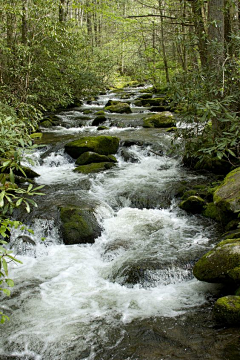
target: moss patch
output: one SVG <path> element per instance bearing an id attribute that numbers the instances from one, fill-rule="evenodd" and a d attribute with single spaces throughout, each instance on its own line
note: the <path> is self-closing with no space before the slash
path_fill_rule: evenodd
<path id="1" fill-rule="evenodd" d="M 102 155 L 92 152 L 85 152 L 76 160 L 76 164 L 79 165 L 85 165 L 93 163 L 114 162 L 116 163 L 117 162 L 116 158 L 112 155 L 106 156 L 107 155 Z"/>
<path id="2" fill-rule="evenodd" d="M 234 282 L 234 280 L 229 276 L 229 272 L 240 264 L 240 239 L 228 239 L 220 242 L 215 248 L 204 255 L 195 265 L 193 269 L 193 273 L 196 278 L 203 281 L 215 283 L 219 283 Z"/>
<path id="3" fill-rule="evenodd" d="M 74 172 L 82 173 L 85 174 L 96 173 L 107 170 L 111 168 L 115 165 L 113 162 L 101 162 L 99 163 L 93 163 L 86 165 L 81 165 L 74 169 Z"/>
<path id="4" fill-rule="evenodd" d="M 143 120 L 143 127 L 146 128 L 167 128 L 174 127 L 176 124 L 173 114 L 167 111 L 166 112 L 162 112 L 162 113 L 149 116 Z"/>
<path id="5" fill-rule="evenodd" d="M 229 325 L 239 325 L 240 323 L 240 296 L 229 295 L 218 299 L 214 306 L 214 313 L 217 320 L 221 322 L 225 323 Z"/>
<path id="6" fill-rule="evenodd" d="M 185 200 L 180 203 L 179 206 L 182 209 L 188 212 L 195 213 L 201 213 L 204 207 L 205 203 L 205 202 L 202 198 L 198 196 L 192 195 Z"/>
<path id="7" fill-rule="evenodd" d="M 101 235 L 101 230 L 94 215 L 93 209 L 83 209 L 76 207 L 66 206 L 60 208 L 61 229 L 63 240 L 66 245 L 78 244 L 83 243 L 93 243 L 96 238 Z"/>
<path id="8" fill-rule="evenodd" d="M 97 136 L 95 137 L 85 137 L 81 138 L 78 140 L 73 141 L 65 145 L 65 151 L 71 156 L 76 159 L 77 158 L 82 154 L 89 151 L 97 153 L 103 155 L 107 155 L 114 154 L 117 152 L 119 145 L 119 140 L 117 137 L 105 136 Z"/>

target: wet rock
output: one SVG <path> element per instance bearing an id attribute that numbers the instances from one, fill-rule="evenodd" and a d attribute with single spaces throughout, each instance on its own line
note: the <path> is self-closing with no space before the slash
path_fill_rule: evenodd
<path id="1" fill-rule="evenodd" d="M 28 167 L 22 166 L 21 167 L 22 169 L 26 175 L 26 176 L 28 179 L 32 179 L 36 177 L 37 177 L 41 176 L 33 170 Z M 24 176 L 24 174 L 19 170 L 14 170 L 14 174 L 18 176 Z"/>
<path id="2" fill-rule="evenodd" d="M 100 115 L 98 116 L 102 115 L 106 115 L 105 114 L 104 110 L 100 110 L 96 112 L 95 115 Z"/>
<path id="3" fill-rule="evenodd" d="M 231 169 L 231 164 L 227 161 L 223 159 L 218 159 L 220 158 L 214 157 L 210 158 L 206 156 L 205 158 L 200 161 L 197 161 L 193 168 L 196 170 L 205 170 L 210 171 L 216 174 L 220 174 L 219 175 L 228 173 Z"/>
<path id="4" fill-rule="evenodd" d="M 167 111 L 157 114 L 146 117 L 143 121 L 143 127 L 146 128 L 167 128 L 172 127 L 176 125 L 176 122 L 174 117 L 173 114 Z"/>
<path id="5" fill-rule="evenodd" d="M 93 163 L 86 165 L 81 165 L 74 169 L 74 173 L 75 172 L 86 174 L 95 173 L 101 172 L 107 170 L 111 168 L 116 165 L 112 162 L 101 162 L 97 163 Z"/>
<path id="6" fill-rule="evenodd" d="M 94 137 L 84 137 L 77 140 L 71 142 L 65 145 L 65 151 L 71 156 L 76 159 L 77 158 L 82 154 L 85 152 L 89 152 L 89 151 L 97 153 L 103 155 L 107 155 L 114 154 L 117 152 L 119 145 L 119 140 L 117 137 L 105 136 L 98 136 Z"/>
<path id="7" fill-rule="evenodd" d="M 150 109 L 151 112 L 162 112 L 170 109 L 167 108 L 167 106 L 152 106 Z"/>
<path id="8" fill-rule="evenodd" d="M 117 160 L 113 155 L 105 156 L 107 155 L 102 155 L 92 152 L 85 152 L 76 160 L 76 164 L 79 165 L 85 165 L 93 163 L 107 162 L 111 162 L 116 163 L 117 161 Z"/>
<path id="9" fill-rule="evenodd" d="M 97 129 L 98 131 L 109 130 L 109 127 L 105 126 L 99 126 Z"/>
<path id="10" fill-rule="evenodd" d="M 92 125 L 94 126 L 98 126 L 107 120 L 107 119 L 104 115 L 100 115 L 98 116 L 93 120 Z"/>
<path id="11" fill-rule="evenodd" d="M 124 160 L 124 161 L 134 163 L 140 162 L 139 161 L 138 157 L 134 154 L 130 152 L 125 148 L 123 148 L 120 150 L 120 154 Z"/>
<path id="12" fill-rule="evenodd" d="M 63 241 L 66 245 L 80 244 L 85 243 L 93 243 L 97 237 L 101 235 L 101 229 L 95 217 L 94 213 L 94 209 L 68 206 L 62 206 L 60 208 L 61 230 Z"/>
<path id="13" fill-rule="evenodd" d="M 184 210 L 191 213 L 201 213 L 203 210 L 205 203 L 205 202 L 200 196 L 192 195 L 185 200 L 183 201 L 179 204 L 179 207 Z"/>
<path id="14" fill-rule="evenodd" d="M 227 224 L 231 220 L 237 217 L 237 214 L 240 210 L 240 167 L 228 173 L 223 182 L 215 191 L 213 196 L 214 204 L 217 206 L 221 213 L 221 219 L 224 224 Z"/>
<path id="15" fill-rule="evenodd" d="M 132 113 L 132 111 L 129 104 L 127 103 L 121 102 L 117 102 L 119 103 L 108 106 L 105 107 L 105 110 L 110 112 L 113 113 L 121 113 L 119 114 L 126 113 Z"/>
<path id="16" fill-rule="evenodd" d="M 207 217 L 212 219 L 218 222 L 221 222 L 221 214 L 217 206 L 212 202 L 207 204 L 202 214 Z"/>
<path id="17" fill-rule="evenodd" d="M 214 314 L 217 320 L 223 323 L 230 325 L 239 325 L 240 323 L 240 296 L 229 295 L 218 299 L 214 305 Z"/>
<path id="18" fill-rule="evenodd" d="M 165 97 L 161 97 L 159 98 L 152 98 L 142 99 L 141 101 L 143 106 L 148 106 L 146 107 L 153 106 L 163 106 L 167 105 L 167 101 L 166 101 Z"/>
<path id="19" fill-rule="evenodd" d="M 234 276 L 232 271 L 237 267 L 239 267 L 240 261 L 240 238 L 236 239 L 229 239 L 221 241 L 215 248 L 204 255 L 195 265 L 193 269 L 193 273 L 196 278 L 203 281 L 214 283 L 225 283 L 234 284 L 235 281 Z"/>

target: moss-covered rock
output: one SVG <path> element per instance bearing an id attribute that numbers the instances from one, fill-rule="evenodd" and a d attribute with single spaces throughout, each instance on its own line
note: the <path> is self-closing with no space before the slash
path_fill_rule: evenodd
<path id="1" fill-rule="evenodd" d="M 112 155 L 106 156 L 107 155 L 102 155 L 92 152 L 85 152 L 76 160 L 76 164 L 79 165 L 85 165 L 93 163 L 108 162 L 112 162 L 116 163 L 117 162 L 116 158 Z"/>
<path id="2" fill-rule="evenodd" d="M 158 97 L 160 98 L 155 97 L 157 98 L 152 98 L 142 99 L 141 101 L 143 106 L 149 107 L 150 106 L 162 106 L 167 105 L 167 102 L 165 97 Z"/>
<path id="3" fill-rule="evenodd" d="M 215 191 L 213 197 L 214 203 L 220 210 L 222 215 L 222 219 L 224 223 L 226 223 L 233 219 L 240 210 L 240 167 L 228 173 L 223 182 Z"/>
<path id="4" fill-rule="evenodd" d="M 98 131 L 109 130 L 109 127 L 105 126 L 102 126 L 102 125 L 97 128 Z"/>
<path id="5" fill-rule="evenodd" d="M 175 118 L 174 118 L 173 114 L 167 111 L 157 114 L 146 117 L 143 121 L 143 127 L 146 128 L 165 128 L 174 127 L 176 124 Z"/>
<path id="6" fill-rule="evenodd" d="M 104 136 L 88 137 L 84 137 L 77 140 L 71 142 L 65 145 L 65 151 L 71 156 L 76 159 L 82 154 L 85 152 L 94 152 L 103 155 L 107 155 L 114 154 L 117 152 L 119 145 L 119 138 L 110 136 L 106 136 L 102 135 Z"/>
<path id="7" fill-rule="evenodd" d="M 203 212 L 203 214 L 204 216 L 212 219 L 219 222 L 221 221 L 221 214 L 217 206 L 212 202 L 207 204 Z"/>
<path id="8" fill-rule="evenodd" d="M 100 115 L 96 117 L 93 121 L 92 125 L 94 126 L 98 126 L 107 120 L 107 119 L 104 115 Z"/>
<path id="9" fill-rule="evenodd" d="M 41 122 L 40 121 L 40 126 L 45 128 L 49 128 L 53 126 L 52 122 L 49 120 L 45 120 Z"/>
<path id="10" fill-rule="evenodd" d="M 215 304 L 214 307 L 214 313 L 217 320 L 223 323 L 230 325 L 238 325 L 239 327 L 240 321 L 240 296 L 229 295 L 218 299 Z"/>
<path id="11" fill-rule="evenodd" d="M 200 197 L 195 195 L 192 195 L 185 200 L 180 203 L 179 206 L 182 209 L 188 212 L 195 213 L 200 213 L 202 212 L 205 205 L 205 201 Z"/>
<path id="12" fill-rule="evenodd" d="M 235 267 L 235 268 L 230 270 L 228 274 L 229 276 L 235 283 L 240 284 L 240 263 L 239 266 Z"/>
<path id="13" fill-rule="evenodd" d="M 75 172 L 86 174 L 96 173 L 104 171 L 109 169 L 116 165 L 112 162 L 101 162 L 99 163 L 93 163 L 86 165 L 81 165 L 74 169 L 74 173 Z"/>
<path id="14" fill-rule="evenodd" d="M 88 115 L 86 114 L 91 114 L 93 111 L 90 109 L 85 109 L 84 111 L 83 109 L 83 114 Z"/>
<path id="15" fill-rule="evenodd" d="M 67 245 L 79 244 L 84 243 L 93 243 L 96 238 L 101 235 L 101 229 L 96 220 L 93 209 L 82 209 L 79 207 L 65 206 L 60 208 L 61 230 L 62 235 L 64 243 Z"/>
<path id="16" fill-rule="evenodd" d="M 100 110 L 96 112 L 95 115 L 99 115 L 97 116 L 101 115 L 105 115 L 105 114 L 104 110 Z"/>
<path id="17" fill-rule="evenodd" d="M 240 262 L 240 239 L 228 239 L 220 242 L 215 248 L 204 255 L 195 265 L 193 269 L 193 273 L 196 278 L 202 281 L 214 283 L 220 283 L 233 282 L 234 284 L 234 279 L 229 275 L 230 271 L 234 269 L 239 266 Z"/>
<path id="18" fill-rule="evenodd" d="M 118 103 L 113 105 L 107 106 L 106 105 L 105 110 L 110 112 L 113 113 L 132 113 L 132 111 L 129 104 L 127 103 L 122 102 L 118 102 Z"/>

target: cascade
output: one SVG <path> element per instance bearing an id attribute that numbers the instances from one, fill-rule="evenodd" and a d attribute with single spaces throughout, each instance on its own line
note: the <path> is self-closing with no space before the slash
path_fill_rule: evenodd
<path id="1" fill-rule="evenodd" d="M 109 128 L 100 133 L 117 136 L 123 141 L 133 141 L 129 147 L 121 147 L 117 155 L 118 165 L 99 174 L 87 175 L 73 172 L 75 163 L 63 150 L 63 145 L 68 141 L 83 136 L 100 134 L 92 124 L 95 112 L 103 108 L 109 99 L 119 100 L 119 94 L 111 92 L 90 103 L 84 103 L 83 107 L 60 113 L 61 125 L 45 130 L 43 137 L 48 147 L 29 154 L 35 162 L 31 167 L 40 175 L 35 182 L 45 185 L 45 196 L 38 200 L 38 208 L 29 216 L 34 234 L 21 233 L 18 229 L 12 233 L 10 246 L 23 264 L 10 266 L 10 276 L 16 282 L 10 299 L 1 299 L 1 309 L 11 317 L 1 328 L 0 345 L 0 359 L 69 360 L 110 360 L 203 359 L 222 360 L 226 358 L 222 351 L 223 334 L 216 331 L 208 318 L 213 297 L 220 291 L 218 285 L 199 282 L 192 276 L 193 262 L 213 246 L 217 233 L 216 226 L 209 220 L 196 215 L 189 215 L 178 208 L 176 196 L 183 181 L 197 183 L 199 176 L 181 167 L 179 156 L 167 154 L 171 144 L 172 135 L 159 129 L 142 129 L 141 122 L 148 109 L 131 104 L 132 114 L 107 114 Z M 63 245 L 57 214 L 58 205 L 70 202 L 81 203 L 94 206 L 96 216 L 102 231 L 94 244 Z M 123 91 L 132 102 L 139 94 L 139 89 L 128 88 Z M 87 119 L 83 120 L 86 109 L 91 111 Z M 217 344 L 204 351 L 213 340 Z"/>

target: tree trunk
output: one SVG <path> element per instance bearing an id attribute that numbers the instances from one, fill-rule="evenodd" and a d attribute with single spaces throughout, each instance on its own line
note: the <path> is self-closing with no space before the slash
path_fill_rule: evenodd
<path id="1" fill-rule="evenodd" d="M 209 0 L 208 7 L 208 21 L 209 25 L 208 32 L 208 38 L 209 42 L 208 51 L 208 57 L 209 61 L 210 69 L 214 69 L 218 71 L 220 70 L 224 61 L 224 0 Z"/>
<path id="2" fill-rule="evenodd" d="M 27 18 L 28 6 L 28 0 L 22 0 L 22 43 L 26 45 L 27 44 L 28 34 L 28 22 Z"/>
<path id="3" fill-rule="evenodd" d="M 193 13 L 194 17 L 193 16 L 195 30 L 197 37 L 199 54 L 202 67 L 205 68 L 207 64 L 207 48 L 206 33 L 204 25 L 204 19 L 203 21 L 201 2 L 198 0 L 192 0 L 191 3 Z"/>
<path id="4" fill-rule="evenodd" d="M 67 0 L 60 0 L 59 9 L 59 22 L 63 22 L 62 23 L 66 21 L 67 17 Z"/>

